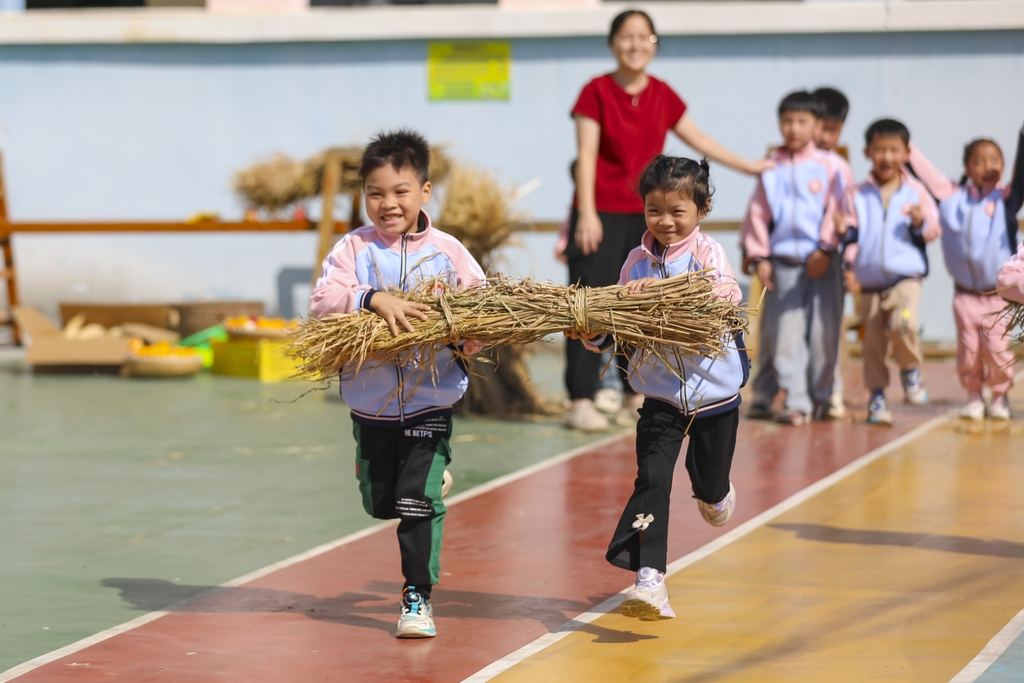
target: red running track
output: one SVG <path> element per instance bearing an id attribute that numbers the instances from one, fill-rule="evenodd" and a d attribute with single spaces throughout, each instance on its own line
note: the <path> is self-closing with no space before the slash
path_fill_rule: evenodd
<path id="1" fill-rule="evenodd" d="M 214 682 L 357 681 L 458 682 L 598 604 L 630 584 L 633 576 L 604 563 L 604 550 L 630 489 L 636 469 L 631 438 L 625 437 L 610 446 L 584 454 L 450 507 L 442 556 L 442 583 L 433 591 L 438 638 L 424 641 L 398 641 L 393 636 L 402 579 L 393 528 L 389 528 L 238 587 L 229 588 L 142 626 L 45 665 L 18 678 L 18 683 L 167 682 L 210 683 Z M 940 400 L 927 408 L 899 408 L 895 429 L 874 428 L 852 422 L 820 423 L 799 429 L 742 421 L 732 477 L 739 495 L 734 521 L 721 530 L 703 523 L 688 492 L 685 469 L 678 467 L 673 505 L 669 558 L 681 557 L 850 462 L 919 425 L 947 407 Z M 582 628 L 604 642 L 629 643 L 637 635 L 589 624 Z M 939 378 L 932 374 L 932 393 L 956 397 L 947 365 Z"/>

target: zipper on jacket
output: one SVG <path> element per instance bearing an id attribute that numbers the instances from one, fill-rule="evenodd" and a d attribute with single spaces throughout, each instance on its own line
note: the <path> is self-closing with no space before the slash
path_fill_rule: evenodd
<path id="1" fill-rule="evenodd" d="M 792 197 L 791 223 L 794 242 L 794 257 L 799 259 L 799 236 L 796 213 L 797 211 L 797 184 L 795 168 L 795 153 L 791 152 L 791 179 L 792 183 L 791 187 Z"/>
<path id="2" fill-rule="evenodd" d="M 975 274 L 972 262 L 973 254 L 971 248 L 971 236 L 973 220 L 973 209 L 968 211 L 968 219 L 965 232 L 966 246 L 966 262 L 971 282 L 971 289 L 977 291 L 976 280 Z M 981 205 L 979 202 L 979 209 Z"/>
<path id="3" fill-rule="evenodd" d="M 403 233 L 401 246 L 400 279 L 399 287 L 402 292 L 406 292 L 407 280 L 406 268 L 407 266 L 407 249 L 408 235 Z M 403 391 L 404 379 L 404 375 L 400 359 L 396 361 L 396 369 L 398 381 L 397 394 L 400 421 L 404 424 L 404 396 Z"/>
<path id="4" fill-rule="evenodd" d="M 888 272 L 885 266 L 885 250 L 888 218 L 888 208 L 895 197 L 895 192 L 890 196 L 888 204 L 882 201 L 883 211 L 883 220 L 880 243 L 880 266 L 883 278 L 888 286 L 889 278 Z M 879 188 L 879 196 L 881 202 L 881 188 Z"/>
<path id="5" fill-rule="evenodd" d="M 677 368 L 682 378 L 680 381 L 680 390 L 682 401 L 681 401 L 684 414 L 690 414 L 686 393 L 686 382 L 685 365 L 677 350 L 674 354 L 677 364 Z M 668 247 L 663 245 L 663 252 L 659 255 L 655 249 L 659 271 L 663 280 L 668 278 L 667 268 L 665 262 L 665 257 L 667 254 Z"/>

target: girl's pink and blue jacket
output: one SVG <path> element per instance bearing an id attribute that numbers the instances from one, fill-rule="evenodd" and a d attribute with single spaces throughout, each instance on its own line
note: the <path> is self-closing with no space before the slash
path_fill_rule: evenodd
<path id="1" fill-rule="evenodd" d="M 635 352 L 631 360 L 630 386 L 638 393 L 669 404 L 685 414 L 697 413 L 698 417 L 708 416 L 734 409 L 740 405 L 739 391 L 749 377 L 749 363 L 742 335 L 727 341 L 728 354 L 715 359 L 697 357 L 669 356 L 676 375 L 657 358 L 639 351 Z M 738 303 L 742 295 L 723 248 L 711 237 L 701 232 L 698 226 L 693 233 L 679 243 L 664 247 L 657 243 L 650 231 L 644 234 L 641 245 L 630 252 L 620 274 L 619 285 L 645 278 L 667 278 L 708 269 L 715 271 L 710 276 L 720 297 Z"/>
<path id="2" fill-rule="evenodd" d="M 1024 128 L 1019 135 L 1012 180 L 1008 186 L 999 185 L 984 197 L 973 184 L 961 185 L 953 182 L 936 169 L 916 147 L 912 146 L 909 163 L 912 169 L 939 203 L 939 214 L 942 230 L 941 241 L 946 266 L 959 291 L 976 294 L 987 294 L 995 291 L 997 275 L 1003 263 L 1013 255 L 1017 248 L 1019 223 L 1016 216 L 1024 203 Z"/>
<path id="3" fill-rule="evenodd" d="M 857 188 L 853 198 L 853 212 L 847 217 L 850 227 L 846 241 L 855 243 L 855 248 L 847 248 L 844 258 L 853 265 L 856 276 L 864 292 L 877 292 L 886 290 L 905 279 L 920 279 L 927 275 L 929 269 L 925 244 L 938 238 L 941 232 L 936 205 L 923 184 L 901 169 L 902 184 L 891 196 L 887 207 L 883 205 L 879 186 L 872 175 Z M 920 206 L 924 219 L 921 229 L 914 228 L 909 214 L 913 206 Z"/>
<path id="4" fill-rule="evenodd" d="M 371 225 L 353 231 L 342 238 L 325 260 L 311 298 L 311 315 L 317 318 L 333 313 L 348 313 L 369 308 L 371 298 L 380 290 L 411 291 L 424 281 L 440 277 L 450 286 L 462 288 L 477 285 L 487 279 L 483 271 L 459 240 L 432 227 L 429 216 L 422 211 L 417 232 L 403 235 L 390 235 Z M 438 346 L 433 366 L 424 366 L 414 355 L 401 363 L 383 365 L 367 361 L 357 373 L 350 367 L 341 371 L 341 392 L 356 422 L 381 426 L 411 426 L 433 417 L 451 414 L 453 404 L 463 396 L 468 386 L 468 372 L 448 347 Z"/>
<path id="5" fill-rule="evenodd" d="M 756 262 L 770 257 L 801 265 L 816 250 L 834 251 L 837 246 L 834 217 L 842 191 L 837 188 L 838 169 L 829 152 L 819 150 L 811 143 L 795 153 L 783 147 L 776 148 L 769 157 L 777 166 L 762 173 L 741 228 L 740 243 L 744 255 Z"/>

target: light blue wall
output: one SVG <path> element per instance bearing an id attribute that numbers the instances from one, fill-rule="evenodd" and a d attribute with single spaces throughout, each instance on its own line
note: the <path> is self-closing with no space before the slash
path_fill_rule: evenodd
<path id="1" fill-rule="evenodd" d="M 231 218 L 243 210 L 230 191 L 231 172 L 277 150 L 302 158 L 330 145 L 362 142 L 379 129 L 406 125 L 418 128 L 433 140 L 450 142 L 455 156 L 495 171 L 515 185 L 539 176 L 544 183 L 523 205 L 539 220 L 561 220 L 571 197 L 567 168 L 575 150 L 568 112 L 582 83 L 612 66 L 602 39 L 513 40 L 514 70 L 510 103 L 427 103 L 423 42 L 309 44 L 42 46 L 0 47 L 0 138 L 13 219 L 179 219 L 200 210 L 213 210 Z M 786 90 L 829 84 L 847 91 L 853 105 L 844 141 L 852 146 L 854 173 L 862 178 L 867 168 L 859 153 L 861 132 L 872 119 L 888 114 L 906 120 L 918 144 L 950 175 L 958 174 L 962 143 L 979 134 L 997 138 L 1008 152 L 1024 117 L 1024 32 L 802 36 L 664 37 L 652 72 L 670 82 L 687 101 L 698 124 L 728 147 L 748 157 L 760 156 L 776 138 L 774 107 Z M 283 249 L 278 238 L 248 238 L 246 252 L 261 264 L 259 271 L 210 280 L 226 260 L 240 257 L 229 237 L 215 244 L 202 238 L 60 238 L 56 255 L 40 238 L 20 238 L 24 299 L 47 308 L 78 291 L 78 298 L 152 298 L 153 289 L 165 298 L 228 295 L 266 296 L 278 266 L 307 265 L 312 248 L 291 237 L 292 249 Z M 923 317 L 927 336 L 952 338 L 948 307 L 950 290 L 937 249 Z M 712 169 L 717 190 L 714 220 L 739 219 L 751 191 L 753 181 L 723 169 Z M 511 270 L 559 273 L 543 248 L 514 258 Z M 138 275 L 111 288 L 103 274 L 128 268 Z M 166 273 L 158 279 L 147 285 L 148 271 Z"/>

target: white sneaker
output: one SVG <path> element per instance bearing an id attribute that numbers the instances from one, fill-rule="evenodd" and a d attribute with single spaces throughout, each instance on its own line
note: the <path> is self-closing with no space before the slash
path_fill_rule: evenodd
<path id="1" fill-rule="evenodd" d="M 962 419 L 974 421 L 981 421 L 984 419 L 986 410 L 983 399 L 979 396 L 978 397 L 972 396 L 960 411 L 959 415 Z"/>
<path id="2" fill-rule="evenodd" d="M 453 485 L 453 478 L 449 471 L 446 468 L 443 473 L 443 480 L 442 484 L 441 495 L 442 499 L 446 497 L 450 492 Z"/>
<path id="3" fill-rule="evenodd" d="M 638 618 L 644 621 L 651 621 L 674 618 L 675 614 L 669 603 L 668 594 L 663 574 L 650 567 L 642 567 L 637 573 L 637 578 L 634 588 L 628 591 L 623 602 L 620 607 L 620 611 L 624 616 Z"/>
<path id="4" fill-rule="evenodd" d="M 609 427 L 609 423 L 606 417 L 597 410 L 593 401 L 586 399 L 574 400 L 571 407 L 565 416 L 564 423 L 568 428 L 586 432 L 595 432 L 606 431 Z"/>
<path id="5" fill-rule="evenodd" d="M 833 392 L 830 397 L 828 412 L 828 418 L 835 420 L 840 420 L 845 418 L 847 413 L 842 392 Z"/>
<path id="6" fill-rule="evenodd" d="M 630 394 L 630 398 L 623 401 L 622 406 L 618 412 L 615 419 L 616 424 L 623 426 L 632 427 L 636 425 L 640 418 L 639 409 L 642 407 L 644 398 L 642 395 Z"/>
<path id="7" fill-rule="evenodd" d="M 613 415 L 619 412 L 622 406 L 623 401 L 622 394 L 617 390 L 613 388 L 604 388 L 597 391 L 594 398 L 594 405 L 597 410 L 608 415 Z"/>
<path id="8" fill-rule="evenodd" d="M 1011 412 L 1006 395 L 994 399 L 987 409 L 986 414 L 989 419 L 999 421 L 1007 421 L 1011 419 Z"/>
<path id="9" fill-rule="evenodd" d="M 436 636 L 436 629 L 432 617 L 432 606 L 414 587 L 408 587 L 403 593 L 401 606 L 402 610 L 396 631 L 396 638 L 410 639 L 431 638 Z"/>
<path id="10" fill-rule="evenodd" d="M 716 527 L 720 527 L 726 524 L 731 517 L 735 506 L 735 501 L 736 495 L 734 486 L 730 483 L 730 488 L 728 494 L 719 502 L 714 504 L 710 504 L 697 499 L 698 508 L 703 518 L 710 524 Z"/>

